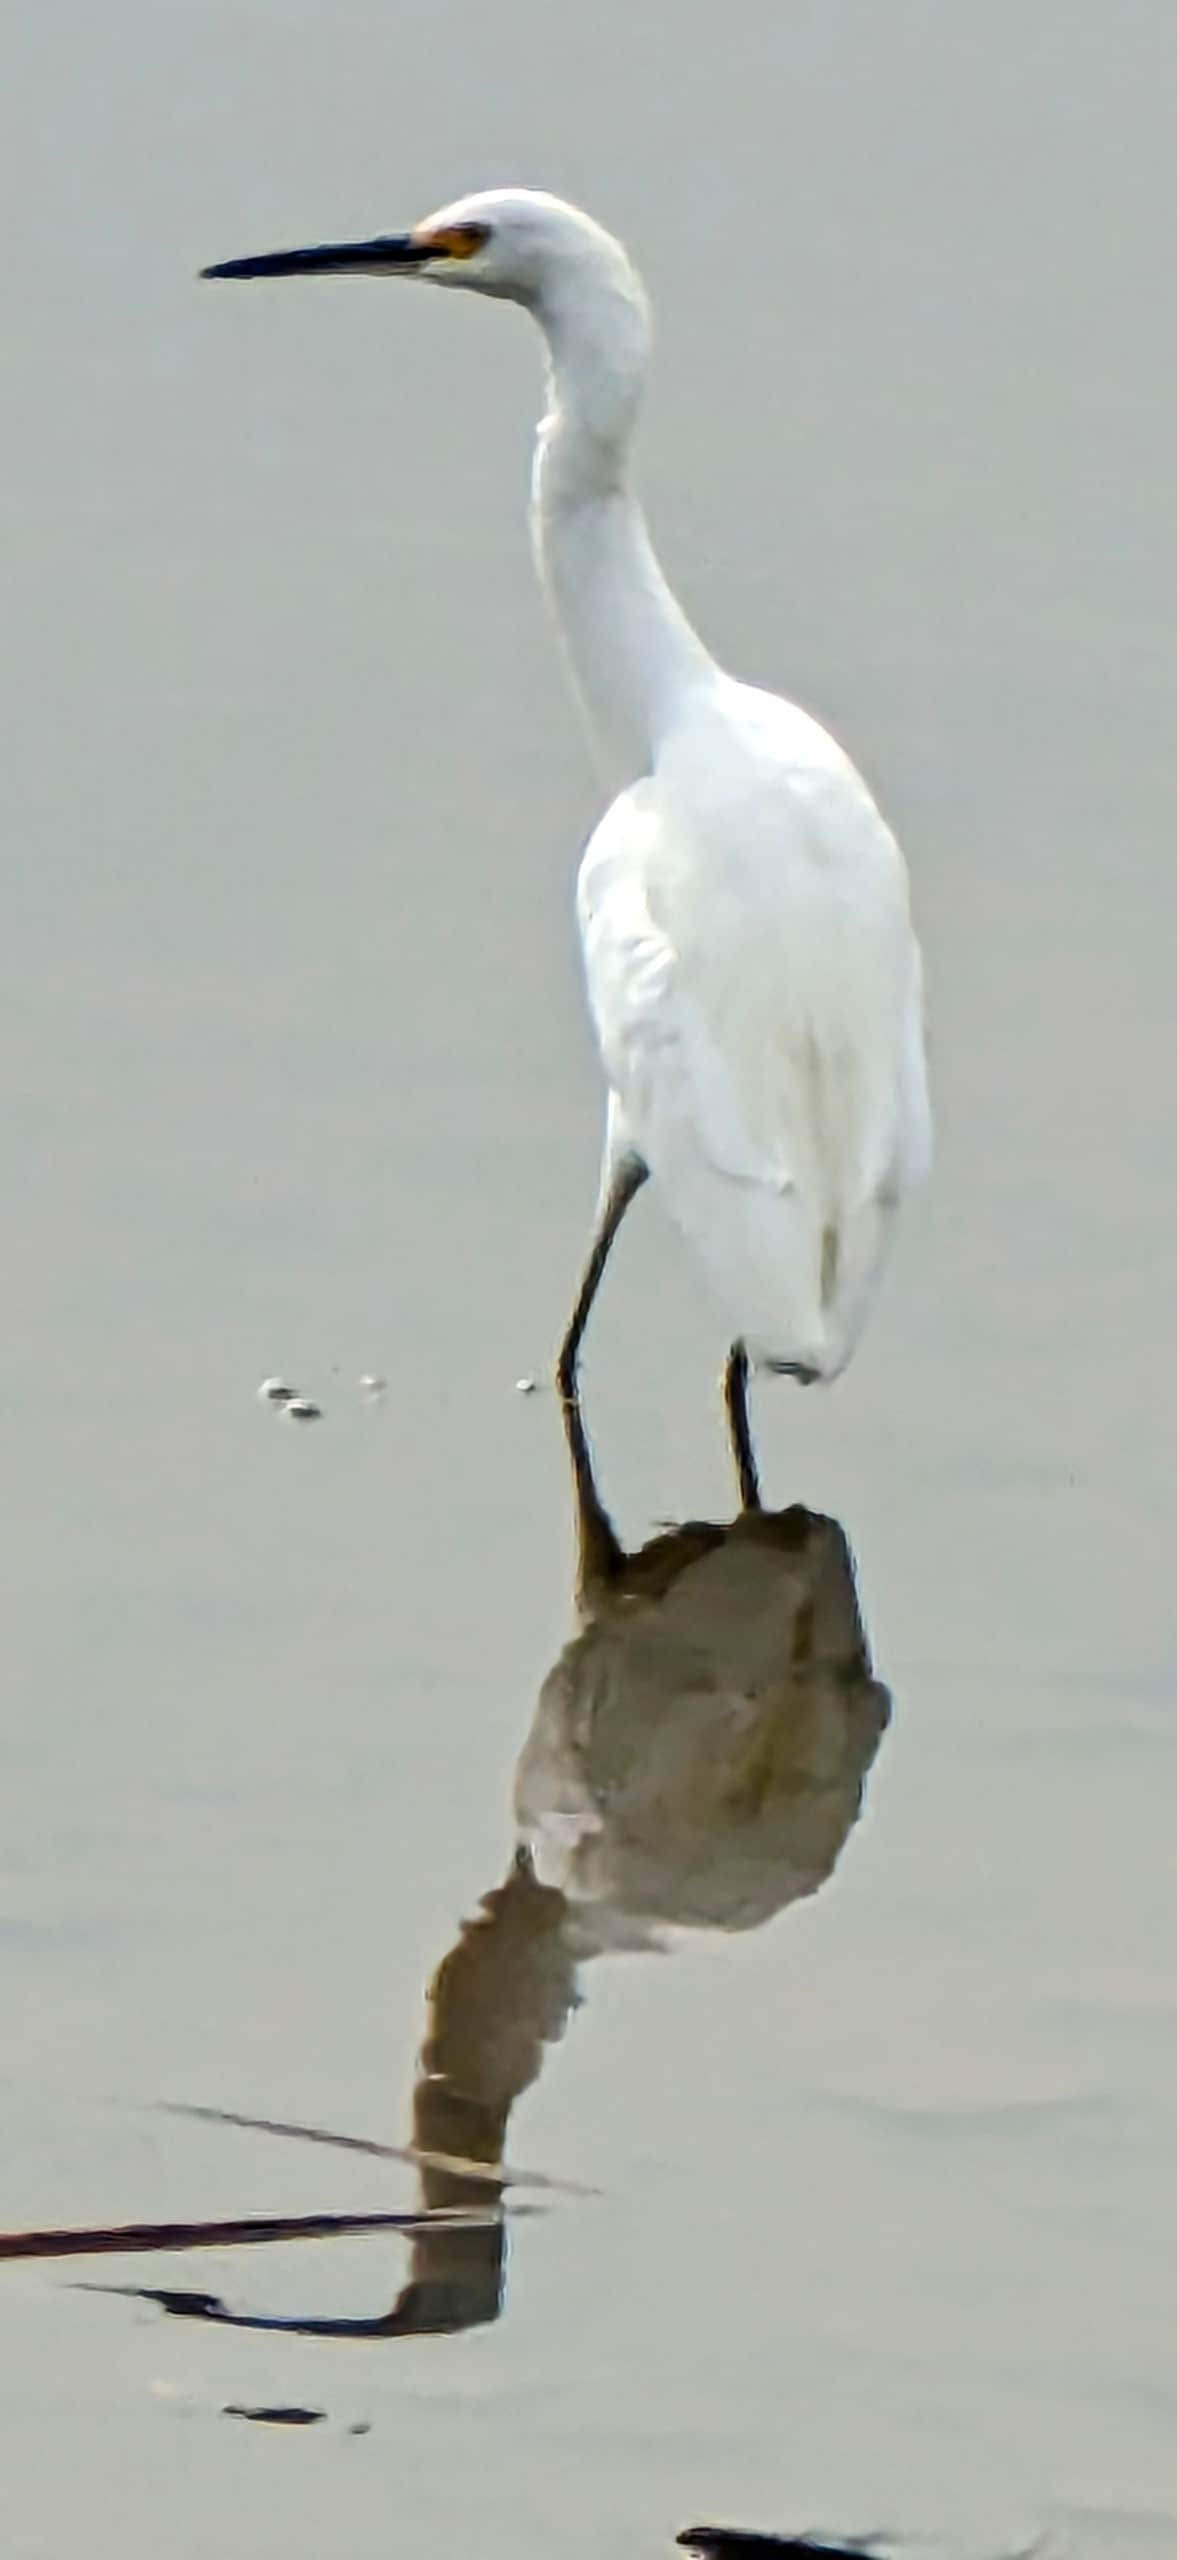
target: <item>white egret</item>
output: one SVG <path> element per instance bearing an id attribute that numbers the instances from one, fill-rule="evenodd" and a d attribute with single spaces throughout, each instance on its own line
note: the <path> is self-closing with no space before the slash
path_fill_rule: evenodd
<path id="1" fill-rule="evenodd" d="M 629 476 L 629 452 L 647 363 L 649 320 L 643 289 L 621 245 L 582 212 L 544 193 L 510 189 L 467 195 L 405 234 L 243 258 L 205 270 L 210 277 L 246 278 L 346 272 L 426 279 L 522 304 L 546 339 L 550 402 L 538 434 L 531 505 L 536 560 L 605 771 L 617 793 L 589 842 L 579 873 L 578 908 L 590 1000 L 609 1092 L 596 1232 L 559 1359 L 560 1388 L 573 1398 L 582 1335 L 620 1220 L 649 1174 L 695 1250 L 736 1332 L 728 1369 L 728 1404 L 750 1485 L 744 1396 L 749 1363 L 809 1381 L 833 1379 L 847 1363 L 872 1300 L 900 1202 L 930 1159 L 921 975 L 903 859 L 866 786 L 835 740 L 792 703 L 734 680 L 713 661 L 665 584 Z"/>

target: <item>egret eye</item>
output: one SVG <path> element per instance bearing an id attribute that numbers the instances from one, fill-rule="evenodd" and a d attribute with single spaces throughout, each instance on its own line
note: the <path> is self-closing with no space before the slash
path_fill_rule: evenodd
<path id="1" fill-rule="evenodd" d="M 490 236 L 490 225 L 471 222 L 451 226 L 433 231 L 422 229 L 415 232 L 413 236 L 417 245 L 428 250 L 430 255 L 458 260 L 468 260 L 485 245 Z"/>

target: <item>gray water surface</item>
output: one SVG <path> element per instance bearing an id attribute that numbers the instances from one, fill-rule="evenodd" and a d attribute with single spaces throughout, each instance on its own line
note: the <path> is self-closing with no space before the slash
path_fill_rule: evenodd
<path id="1" fill-rule="evenodd" d="M 716 652 L 829 720 L 867 772 L 909 852 L 929 974 L 939 1168 L 851 1374 L 829 1395 L 757 1392 L 766 1499 L 840 1524 L 890 1715 L 830 1872 L 748 1927 L 678 1930 L 672 1953 L 576 1954 L 579 1994 L 509 2108 L 507 2156 L 598 2194 L 553 2194 L 510 2234 L 499 2317 L 457 2335 L 342 2342 L 188 2324 L 66 2279 L 201 2286 L 254 2313 L 364 2317 L 388 2308 L 412 2270 L 395 2240 L 0 2272 L 1 2523 L 19 2560 L 412 2553 L 430 2560 L 657 2555 L 694 2519 L 905 2536 L 927 2554 L 994 2554 L 1044 2528 L 1084 2560 L 1170 2560 L 1177 2546 L 1173 2314 L 1174 1993 L 1173 1221 L 1175 112 L 1171 15 L 1156 2 L 787 7 L 408 8 L 24 3 L 5 48 L 19 113 L 9 159 L 5 984 L 7 1573 L 0 1961 L 8 2224 L 407 2206 L 412 2170 L 150 2111 L 163 2098 L 407 2140 L 433 1969 L 512 1867 L 514 1765 L 573 1623 L 570 1485 L 555 1400 L 514 1393 L 558 1339 L 595 1196 L 599 1099 L 571 919 L 571 877 L 597 794 L 530 575 L 522 518 L 538 374 L 518 315 L 360 280 L 229 293 L 190 280 L 212 258 L 413 221 L 466 185 L 518 179 L 583 200 L 634 246 L 660 321 L 642 475 L 665 564 Z M 630 1550 L 662 1519 L 733 1520 L 718 1400 L 721 1327 L 651 1196 L 627 1223 L 584 1368 L 601 1491 Z M 325 1406 L 302 1433 L 256 1405 L 256 1381 L 280 1369 Z M 223 2404 L 313 2403 L 331 2423 L 292 2432 L 227 2422 Z"/>

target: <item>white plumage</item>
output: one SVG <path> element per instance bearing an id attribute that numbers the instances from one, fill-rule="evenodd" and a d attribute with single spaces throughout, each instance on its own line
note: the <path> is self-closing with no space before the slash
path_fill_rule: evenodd
<path id="1" fill-rule="evenodd" d="M 534 552 L 603 765 L 617 793 L 584 854 L 577 897 L 589 996 L 610 1095 L 597 1235 L 562 1353 L 561 1383 L 572 1396 L 583 1328 L 621 1215 L 648 1173 L 699 1258 L 742 1348 L 758 1363 L 829 1380 L 845 1366 L 870 1306 L 900 1202 L 930 1160 L 920 964 L 902 856 L 855 767 L 816 722 L 787 702 L 733 681 L 712 660 L 665 585 L 628 477 L 628 457 L 648 353 L 648 315 L 643 291 L 621 246 L 584 214 L 542 193 L 501 189 L 462 199 L 405 236 L 238 261 L 211 273 L 249 275 L 327 270 L 417 275 L 523 303 L 546 337 L 551 402 L 539 434 L 533 492 Z"/>
<path id="2" fill-rule="evenodd" d="M 718 675 L 679 733 L 670 732 L 651 776 L 616 799 L 591 841 L 581 869 L 578 900 L 589 994 L 611 1095 L 605 1188 L 628 1150 L 646 1163 L 754 1359 L 833 1377 L 849 1357 L 869 1304 L 897 1201 L 926 1165 L 929 1138 L 922 1042 L 919 956 L 909 924 L 903 860 L 862 784 L 833 742 L 802 713 Z"/>

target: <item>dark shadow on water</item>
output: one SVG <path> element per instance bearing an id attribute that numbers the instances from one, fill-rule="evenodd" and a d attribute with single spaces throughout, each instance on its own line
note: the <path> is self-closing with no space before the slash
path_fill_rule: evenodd
<path id="1" fill-rule="evenodd" d="M 777 2536 L 730 2528 L 694 2526 L 677 2534 L 676 2545 L 701 2555 L 703 2560 L 885 2560 L 885 2553 L 877 2536 L 838 2545 L 808 2537 Z"/>
<path id="2" fill-rule="evenodd" d="M 834 2543 L 819 2537 L 781 2535 L 715 2526 L 693 2526 L 676 2535 L 676 2545 L 701 2555 L 701 2560 L 890 2560 L 901 2560 L 900 2549 L 889 2536 L 875 2535 Z M 1045 2545 L 1041 2541 L 995 2556 L 995 2560 L 1046 2560 Z"/>

